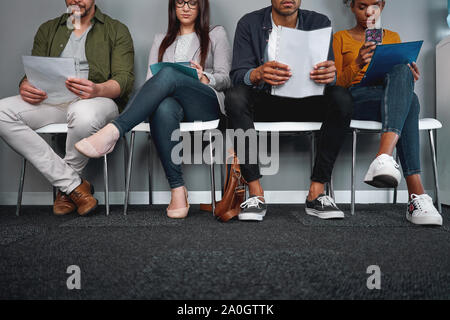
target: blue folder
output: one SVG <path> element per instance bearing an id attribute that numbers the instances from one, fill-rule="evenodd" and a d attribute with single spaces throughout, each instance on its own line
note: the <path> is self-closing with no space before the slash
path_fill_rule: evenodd
<path id="1" fill-rule="evenodd" d="M 193 78 L 198 80 L 198 74 L 196 69 L 191 67 L 190 66 L 190 62 L 182 62 L 176 63 L 164 62 L 160 62 L 162 63 L 157 63 L 150 66 L 151 71 L 154 77 L 162 68 L 167 67 L 171 67 Z"/>
<path id="2" fill-rule="evenodd" d="M 424 41 L 416 41 L 414 42 L 410 42 L 394 44 L 378 45 L 375 50 L 370 64 L 364 77 L 359 85 L 362 86 L 367 86 L 382 83 L 387 73 L 391 71 L 394 66 L 400 64 L 408 64 L 414 62 L 416 62 Z"/>

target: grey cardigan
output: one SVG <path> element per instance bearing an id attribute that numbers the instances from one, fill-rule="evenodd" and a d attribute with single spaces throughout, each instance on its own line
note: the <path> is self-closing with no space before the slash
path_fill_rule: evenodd
<path id="1" fill-rule="evenodd" d="M 229 75 L 231 68 L 231 59 L 232 53 L 230 44 L 228 40 L 226 30 L 221 26 L 216 26 L 210 30 L 210 44 L 204 72 L 214 75 L 215 84 L 209 85 L 216 93 L 222 114 L 225 114 L 224 100 L 225 96 L 224 91 L 231 86 L 231 81 Z M 165 36 L 165 34 L 160 33 L 155 36 L 149 56 L 149 66 L 155 63 L 158 63 L 158 54 L 161 43 Z M 189 51 L 190 60 L 198 62 L 200 61 L 200 41 L 198 37 L 195 37 L 191 44 Z M 174 57 L 176 48 L 177 40 L 168 48 L 163 56 L 163 62 L 174 62 Z M 154 76 L 153 75 L 148 67 L 147 80 Z"/>

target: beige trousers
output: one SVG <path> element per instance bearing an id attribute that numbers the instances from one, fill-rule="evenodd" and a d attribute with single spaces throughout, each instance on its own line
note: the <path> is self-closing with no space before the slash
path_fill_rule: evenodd
<path id="1" fill-rule="evenodd" d="M 0 100 L 0 136 L 8 145 L 25 158 L 38 170 L 44 175 L 53 186 L 68 194 L 72 192 L 81 182 L 80 176 L 89 160 L 73 148 L 76 142 L 91 135 L 96 132 L 118 116 L 118 107 L 112 99 L 104 98 L 97 98 L 85 100 L 78 100 L 72 103 L 58 106 L 46 105 L 45 101 L 38 105 L 32 105 L 26 102 L 19 95 Z M 64 159 L 58 156 L 42 137 L 33 130 L 55 123 L 68 123 L 68 130 L 66 144 L 66 154 Z"/>

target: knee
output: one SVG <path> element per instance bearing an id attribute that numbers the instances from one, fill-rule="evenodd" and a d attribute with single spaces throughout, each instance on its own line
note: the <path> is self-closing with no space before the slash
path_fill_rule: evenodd
<path id="1" fill-rule="evenodd" d="M 77 132 L 78 135 L 82 135 L 94 133 L 97 126 L 95 124 L 95 117 L 91 114 L 93 113 L 73 113 L 69 115 L 68 120 L 68 127 L 76 132 Z"/>
<path id="2" fill-rule="evenodd" d="M 248 96 L 251 89 L 246 86 L 239 86 L 231 89 L 226 93 L 225 102 L 225 110 L 227 115 L 231 118 L 239 117 L 243 115 L 248 109 Z"/>
<path id="3" fill-rule="evenodd" d="M 83 134 L 87 132 L 91 134 L 99 130 L 116 117 L 118 116 L 118 109 L 114 102 L 110 101 L 107 99 L 101 99 L 97 100 L 82 100 L 77 102 L 70 107 L 67 115 L 68 127 L 77 131 L 76 132 Z"/>
<path id="4" fill-rule="evenodd" d="M 76 108 L 72 111 L 68 113 L 68 127 L 76 131 L 79 135 L 89 134 L 93 133 L 100 129 L 101 129 L 103 123 L 98 120 L 104 117 L 94 108 L 85 108 L 79 107 L 81 108 Z"/>
<path id="5" fill-rule="evenodd" d="M 170 66 L 166 66 L 161 69 L 155 76 L 155 78 L 159 81 L 163 81 L 165 85 L 170 85 L 171 83 L 175 83 L 175 80 L 179 78 L 180 72 L 174 68 Z"/>
<path id="6" fill-rule="evenodd" d="M 416 93 L 413 93 L 411 106 L 410 111 L 411 112 L 418 117 L 419 117 L 420 111 L 420 104 L 419 99 Z"/>
<path id="7" fill-rule="evenodd" d="M 177 123 L 177 125 L 182 121 L 184 117 L 184 113 L 182 108 L 176 100 L 172 97 L 168 97 L 162 101 L 150 120 L 151 125 L 159 124 L 163 124 L 167 127 L 171 123 Z"/>
<path id="8" fill-rule="evenodd" d="M 390 73 L 399 73 L 403 74 L 407 72 L 411 73 L 411 71 L 407 64 L 398 64 L 393 67 Z"/>
<path id="9" fill-rule="evenodd" d="M 351 119 L 353 114 L 353 99 L 348 89 L 338 86 L 334 86 L 326 88 L 326 94 L 331 100 L 336 112 L 338 117 L 339 117 L 343 120 L 347 121 Z"/>
<path id="10" fill-rule="evenodd" d="M 409 66 L 405 64 L 397 64 L 399 65 L 395 65 L 388 74 L 391 77 L 399 77 L 402 79 L 406 79 L 413 82 L 415 80 L 414 79 L 413 75 Z"/>

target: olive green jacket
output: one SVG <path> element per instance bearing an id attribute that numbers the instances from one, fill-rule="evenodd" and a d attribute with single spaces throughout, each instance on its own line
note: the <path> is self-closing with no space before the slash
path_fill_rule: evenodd
<path id="1" fill-rule="evenodd" d="M 89 80 L 95 83 L 103 83 L 109 80 L 114 80 L 119 83 L 121 90 L 120 97 L 114 100 L 118 105 L 120 110 L 123 110 L 131 94 L 134 83 L 134 53 L 133 40 L 127 27 L 117 20 L 115 20 L 102 13 L 98 7 L 96 7 L 95 15 L 92 21 L 93 26 L 88 35 L 86 41 L 86 55 L 89 65 Z M 43 23 L 38 30 L 34 40 L 32 52 L 32 56 L 56 57 L 60 56 L 69 40 L 72 31 L 67 28 L 66 24 L 69 14 L 64 14 L 60 17 Z"/>

